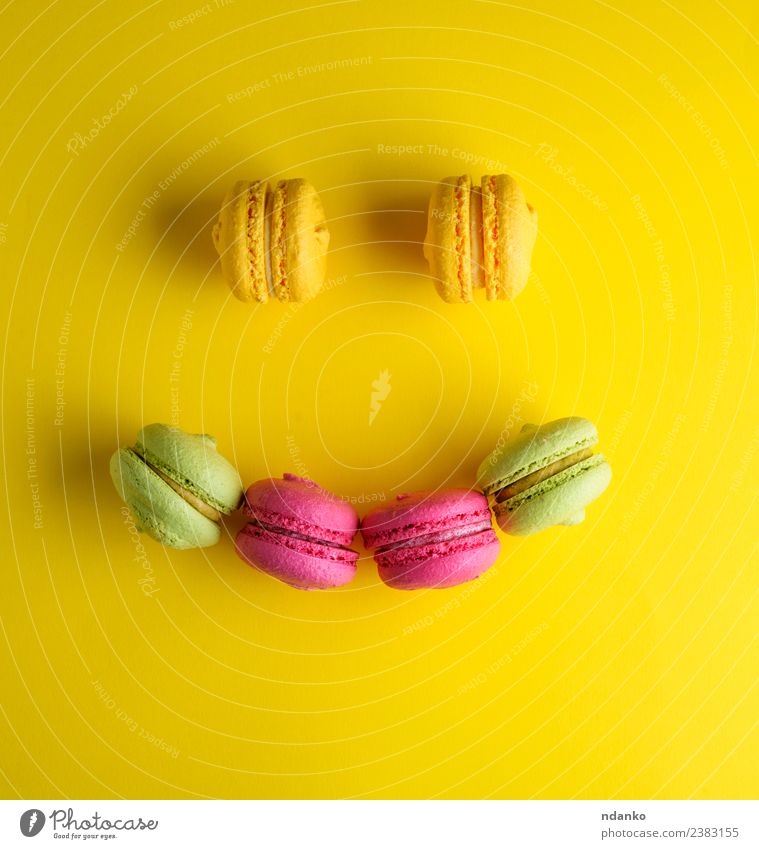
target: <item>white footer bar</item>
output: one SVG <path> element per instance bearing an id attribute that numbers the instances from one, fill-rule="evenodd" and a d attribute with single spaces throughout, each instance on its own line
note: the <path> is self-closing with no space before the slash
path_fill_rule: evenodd
<path id="1" fill-rule="evenodd" d="M 59 845 L 175 847 L 254 847 L 260 849 L 429 849 L 511 847 L 518 849 L 587 849 L 591 847 L 661 847 L 665 849 L 709 847 L 759 848 L 759 803 L 751 801 L 216 801 L 97 801 L 29 801 L 0 801 L 0 847 Z"/>

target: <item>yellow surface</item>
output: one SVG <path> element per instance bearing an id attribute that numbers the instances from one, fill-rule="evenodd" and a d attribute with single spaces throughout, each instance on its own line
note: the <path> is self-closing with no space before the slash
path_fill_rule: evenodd
<path id="1" fill-rule="evenodd" d="M 0 256 L 4 313 L 2 475 L 6 511 L 0 647 L 0 787 L 9 797 L 755 797 L 759 793 L 757 527 L 756 221 L 757 5 L 749 0 L 567 2 L 268 2 L 12 2 L 0 11 L 3 145 L 0 154 Z M 503 540 L 503 559 L 478 583 L 445 591 L 404 594 L 382 587 L 370 561 L 362 560 L 356 583 L 336 593 L 299 593 L 252 571 L 236 558 L 230 538 L 242 521 L 231 519 L 221 545 L 205 552 L 173 552 L 135 536 L 108 477 L 107 457 L 145 422 L 165 421 L 214 435 L 247 482 L 290 469 L 361 503 L 420 487 L 470 484 L 481 457 L 522 422 L 572 414 L 596 420 L 616 477 L 582 526 Z M 328 290 L 306 307 L 253 307 L 234 301 L 219 274 L 209 231 L 220 199 L 235 178 L 307 176 L 321 192 L 331 231 Z M 515 174 L 541 218 L 531 281 L 516 302 L 449 307 L 436 296 L 421 253 L 431 181 L 463 172 Z M 368 424 L 374 381 L 387 396 Z"/>

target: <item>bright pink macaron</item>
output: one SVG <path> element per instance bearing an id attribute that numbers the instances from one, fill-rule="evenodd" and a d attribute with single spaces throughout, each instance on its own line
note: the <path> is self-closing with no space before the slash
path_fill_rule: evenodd
<path id="1" fill-rule="evenodd" d="M 452 587 L 476 578 L 490 567 L 499 557 L 500 543 L 493 529 L 487 500 L 482 493 L 461 489 L 430 492 L 426 491 L 398 495 L 393 504 L 378 506 L 362 520 L 361 530 L 365 546 L 373 550 L 380 577 L 390 587 L 406 590 Z"/>
<path id="2" fill-rule="evenodd" d="M 355 576 L 358 552 L 349 549 L 358 529 L 359 519 L 351 505 L 306 479 L 286 473 L 282 479 L 267 479 L 256 482 L 247 489 L 243 512 L 252 521 L 240 530 L 236 538 L 236 550 L 240 557 L 251 565 L 293 587 L 306 590 L 334 588 L 349 583 Z"/>

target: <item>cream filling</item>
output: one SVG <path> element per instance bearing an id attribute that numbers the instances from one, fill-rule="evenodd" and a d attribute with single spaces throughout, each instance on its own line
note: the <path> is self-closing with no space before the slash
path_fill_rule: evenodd
<path id="1" fill-rule="evenodd" d="M 588 447 L 558 460 L 516 481 L 501 489 L 496 495 L 496 502 L 501 503 L 512 498 L 530 488 L 576 464 L 593 455 L 592 448 Z"/>
<path id="2" fill-rule="evenodd" d="M 482 202 L 482 187 L 473 185 L 470 189 L 470 251 L 472 288 L 484 288 L 486 284 L 484 262 L 484 240 Z M 527 208 L 529 215 L 533 222 L 537 220 L 537 214 L 532 206 L 527 202 Z"/>
<path id="3" fill-rule="evenodd" d="M 265 206 L 264 241 L 265 263 L 265 271 L 269 295 L 272 299 L 277 297 L 274 287 L 272 269 L 271 244 L 271 219 L 272 195 L 267 186 Z"/>
<path id="4" fill-rule="evenodd" d="M 203 515 L 213 521 L 218 522 L 221 518 L 221 513 L 167 476 L 158 469 L 143 458 L 141 458 L 149 467 L 154 472 L 191 506 Z"/>
<path id="5" fill-rule="evenodd" d="M 484 243 L 482 213 L 482 193 L 480 187 L 472 186 L 470 190 L 470 247 L 472 288 L 484 288 L 485 282 L 483 262 L 484 262 Z"/>

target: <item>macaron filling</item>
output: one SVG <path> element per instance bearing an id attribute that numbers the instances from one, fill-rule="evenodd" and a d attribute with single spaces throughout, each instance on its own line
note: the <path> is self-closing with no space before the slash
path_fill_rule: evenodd
<path id="1" fill-rule="evenodd" d="M 483 225 L 483 187 L 473 185 L 470 189 L 469 200 L 470 257 L 471 271 L 471 284 L 473 288 L 485 288 L 486 284 L 485 259 L 485 235 Z M 497 214 L 496 187 L 496 177 L 492 176 L 487 179 L 485 186 L 488 196 L 488 201 Z M 494 213 L 491 231 L 491 244 L 497 247 L 499 235 L 498 215 Z M 495 278 L 500 272 L 500 258 L 494 246 L 492 250 L 492 273 Z M 530 216 L 534 216 L 534 209 L 528 202 L 526 206 Z"/>
<path id="2" fill-rule="evenodd" d="M 188 490 L 176 481 L 169 477 L 166 473 L 150 462 L 139 452 L 139 446 L 126 449 L 140 460 L 184 500 L 192 507 L 204 516 L 214 522 L 219 522 L 221 518 L 221 513 L 212 506 Z"/>
<path id="3" fill-rule="evenodd" d="M 488 517 L 469 524 L 422 534 L 397 542 L 392 542 L 379 546 L 376 550 L 377 555 L 412 547 L 434 545 L 475 535 L 492 529 L 489 514 Z"/>
<path id="4" fill-rule="evenodd" d="M 478 186 L 473 186 L 468 176 L 459 177 L 454 191 L 455 209 L 455 248 L 457 260 L 457 277 L 460 301 L 465 302 L 471 301 L 471 288 L 476 287 L 481 288 L 485 287 L 483 218 L 482 211 L 482 189 Z"/>
<path id="5" fill-rule="evenodd" d="M 543 467 L 509 484 L 498 491 L 495 496 L 496 502 L 500 503 L 508 500 L 536 485 L 591 457 L 593 453 L 592 447 L 588 446 L 580 450 L 554 461 Z"/>
<path id="6" fill-rule="evenodd" d="M 467 278 L 466 262 L 467 258 L 467 229 L 469 229 L 471 216 L 468 207 L 469 196 L 471 189 L 467 193 L 467 184 L 469 184 L 469 178 L 465 176 L 458 179 L 455 191 L 455 220 L 454 224 L 455 248 L 457 263 L 457 279 L 460 299 L 464 302 L 470 300 L 468 291 L 470 282 Z"/>
<path id="7" fill-rule="evenodd" d="M 471 256 L 471 278 L 473 287 L 483 288 L 485 283 L 483 263 L 484 259 L 484 243 L 482 213 L 482 193 L 480 187 L 472 186 L 470 193 L 470 234 Z"/>
<path id="8" fill-rule="evenodd" d="M 499 246 L 499 227 L 497 193 L 497 179 L 493 175 L 483 178 L 483 186 L 486 190 L 486 202 L 488 209 L 488 218 L 490 222 L 488 235 L 490 249 L 486 256 L 487 266 L 485 273 L 488 300 L 495 300 L 499 294 L 500 257 Z M 484 249 L 484 227 L 483 223 L 483 251 Z"/>
<path id="9" fill-rule="evenodd" d="M 275 262 L 272 269 L 275 282 L 273 286 L 278 293 L 277 297 L 286 300 L 287 286 L 285 239 L 288 197 L 288 181 L 279 181 L 276 191 L 279 195 L 272 207 L 272 214 L 274 218 L 275 248 Z"/>
<path id="10" fill-rule="evenodd" d="M 272 533 L 281 534 L 294 539 L 299 539 L 308 542 L 313 542 L 339 549 L 349 550 L 349 546 L 343 544 L 332 540 L 325 539 L 320 536 L 313 536 L 298 532 L 280 525 L 264 522 L 260 520 L 253 522 L 264 530 Z"/>
<path id="11" fill-rule="evenodd" d="M 403 542 L 414 544 L 420 537 L 431 536 L 448 532 L 452 525 L 454 529 L 465 528 L 482 523 L 490 524 L 490 513 L 488 507 L 477 510 L 445 515 L 439 518 L 420 521 L 414 518 L 413 508 L 407 512 L 411 521 L 402 525 L 396 525 L 389 521 L 373 526 L 362 524 L 362 535 L 367 548 L 378 550 L 383 549 L 388 550 Z M 406 496 L 397 496 L 402 501 Z"/>
<path id="12" fill-rule="evenodd" d="M 246 246 L 251 277 L 254 282 L 259 277 L 261 265 L 265 260 L 267 245 L 266 240 L 262 246 L 259 241 L 259 235 L 261 222 L 259 217 L 263 214 L 265 223 L 265 210 L 269 191 L 268 184 L 258 181 L 250 182 L 247 195 L 247 209 Z M 263 192 L 263 203 L 260 198 L 260 192 Z M 262 247 L 264 256 L 260 256 Z"/>
<path id="13" fill-rule="evenodd" d="M 246 504 L 243 508 L 243 512 L 253 523 L 271 531 L 289 534 L 297 538 L 316 541 L 337 547 L 348 548 L 355 535 L 355 530 L 325 527 L 311 523 L 302 518 L 297 519 L 290 517 L 286 519 L 275 511 L 260 506 L 252 507 Z"/>
<path id="14" fill-rule="evenodd" d="M 276 294 L 273 282 L 271 248 L 271 229 L 272 195 L 267 185 L 265 207 L 264 236 L 265 268 L 266 277 L 268 290 L 270 297 L 275 298 Z"/>
<path id="15" fill-rule="evenodd" d="M 297 551 L 319 557 L 337 561 L 352 560 L 358 558 L 358 552 L 345 545 L 319 537 L 303 534 L 277 524 L 265 523 L 256 519 L 244 528 L 243 532 L 276 544 L 284 545 Z"/>
<path id="16" fill-rule="evenodd" d="M 606 461 L 602 454 L 590 454 L 584 458 L 570 464 L 559 471 L 513 494 L 506 500 L 496 497 L 497 504 L 494 509 L 497 514 L 515 510 L 524 503 L 545 494 L 573 478 L 577 478 L 584 473 L 598 466 L 602 466 Z"/>

